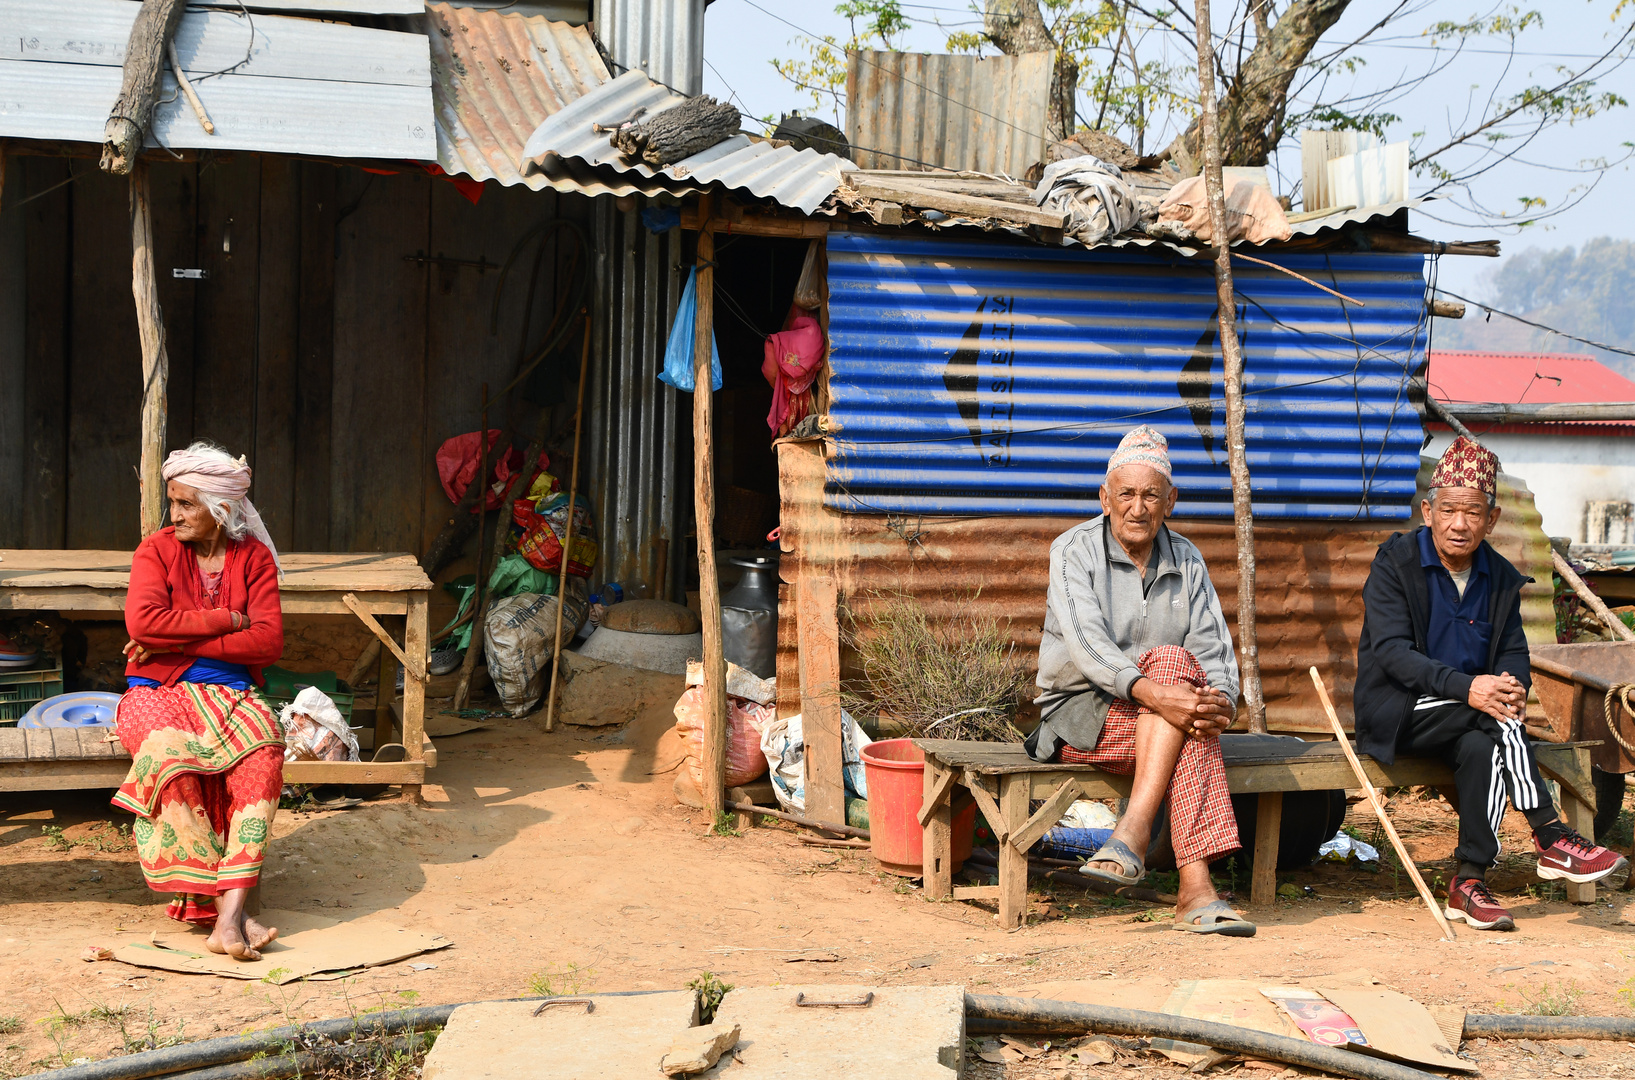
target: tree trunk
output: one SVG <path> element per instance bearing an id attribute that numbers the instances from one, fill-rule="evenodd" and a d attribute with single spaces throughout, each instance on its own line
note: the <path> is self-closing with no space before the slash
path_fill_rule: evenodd
<path id="1" fill-rule="evenodd" d="M 101 170 L 116 175 L 128 175 L 142 149 L 150 125 L 161 80 L 167 45 L 179 23 L 185 8 L 184 0 L 144 0 L 132 26 L 127 46 L 121 89 L 105 125 L 105 138 L 100 164 Z"/>
<path id="2" fill-rule="evenodd" d="M 162 309 L 159 302 L 154 262 L 149 167 L 146 162 L 136 162 L 129 181 L 133 262 L 132 281 L 142 357 L 141 437 L 139 465 L 140 531 L 143 538 L 164 526 L 166 498 L 161 471 L 167 421 L 168 358 Z"/>
<path id="3" fill-rule="evenodd" d="M 736 107 L 702 94 L 660 113 L 648 120 L 619 127 L 613 133 L 611 142 L 620 152 L 630 157 L 638 157 L 649 166 L 659 167 L 679 161 L 708 149 L 739 132 L 742 117 Z"/>
<path id="4" fill-rule="evenodd" d="M 1236 166 L 1265 165 L 1284 134 L 1288 89 L 1322 34 L 1342 16 L 1351 0 L 1295 0 L 1273 24 L 1266 26 L 1262 8 L 1256 8 L 1256 43 L 1220 99 L 1218 108 L 1222 164 Z M 1201 116 L 1172 142 L 1166 152 L 1186 175 L 1194 174 L 1201 159 Z"/>
<path id="5" fill-rule="evenodd" d="M 984 36 L 1006 55 L 1018 55 L 1031 52 L 1049 51 L 1055 54 L 1055 64 L 1049 94 L 1046 137 L 1053 142 L 1065 140 L 1077 130 L 1076 98 L 1079 66 L 1068 52 L 1060 48 L 1044 22 L 1037 0 L 987 0 L 984 13 Z"/>
<path id="6" fill-rule="evenodd" d="M 1215 266 L 1219 334 L 1223 356 L 1228 452 L 1232 487 L 1238 566 L 1238 637 L 1243 696 L 1250 732 L 1263 733 L 1267 730 L 1258 659 L 1255 596 L 1256 571 L 1250 477 L 1246 459 L 1242 348 L 1235 328 L 1235 291 L 1231 267 L 1224 193 L 1220 117 L 1216 105 L 1212 47 L 1208 34 L 1199 34 L 1199 65 L 1203 172 L 1216 251 Z M 1195 0 L 1198 27 L 1210 27 L 1209 0 Z"/>

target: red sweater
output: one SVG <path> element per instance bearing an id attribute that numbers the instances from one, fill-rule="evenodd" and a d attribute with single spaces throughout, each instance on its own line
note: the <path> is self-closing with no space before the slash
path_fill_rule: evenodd
<path id="1" fill-rule="evenodd" d="M 134 554 L 125 613 L 126 628 L 132 639 L 148 648 L 174 648 L 180 651 L 152 655 L 146 663 L 129 662 L 125 675 L 151 679 L 167 686 L 174 685 L 197 658 L 204 657 L 246 665 L 255 684 L 264 685 L 261 669 L 281 657 L 283 646 L 282 617 L 276 564 L 267 547 L 254 538 L 228 542 L 222 577 L 225 608 L 207 609 L 193 548 L 176 540 L 174 527 L 166 527 L 145 538 Z M 249 615 L 249 628 L 232 632 L 232 610 Z"/>

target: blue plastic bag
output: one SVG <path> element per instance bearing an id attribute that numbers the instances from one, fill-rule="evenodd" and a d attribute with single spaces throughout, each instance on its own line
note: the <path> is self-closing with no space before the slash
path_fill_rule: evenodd
<path id="1" fill-rule="evenodd" d="M 675 320 L 666 348 L 663 369 L 658 377 L 660 381 L 684 392 L 693 392 L 695 387 L 694 359 L 695 355 L 696 283 L 696 267 L 690 273 L 678 306 Z M 721 363 L 712 328 L 711 337 L 711 379 L 713 392 L 722 388 Z"/>

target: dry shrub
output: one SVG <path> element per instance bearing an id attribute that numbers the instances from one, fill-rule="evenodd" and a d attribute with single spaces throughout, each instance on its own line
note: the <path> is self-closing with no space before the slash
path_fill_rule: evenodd
<path id="1" fill-rule="evenodd" d="M 953 597 L 953 610 L 948 618 L 933 623 L 919 599 L 903 594 L 872 594 L 866 616 L 847 608 L 843 632 L 847 644 L 857 653 L 864 676 L 841 687 L 843 704 L 856 716 L 894 719 L 908 737 L 1010 742 L 1023 741 L 1014 721 L 1031 683 L 1010 635 L 1011 624 L 978 608 L 979 591 Z"/>

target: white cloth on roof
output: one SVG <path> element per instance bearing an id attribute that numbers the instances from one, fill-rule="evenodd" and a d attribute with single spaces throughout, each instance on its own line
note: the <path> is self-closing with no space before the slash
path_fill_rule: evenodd
<path id="1" fill-rule="evenodd" d="M 1065 232 L 1087 246 L 1122 232 L 1137 223 L 1139 214 L 1133 189 L 1123 180 L 1120 168 L 1090 155 L 1082 155 L 1047 165 L 1034 193 L 1034 202 L 1041 207 L 1064 212 L 1069 216 Z"/>

